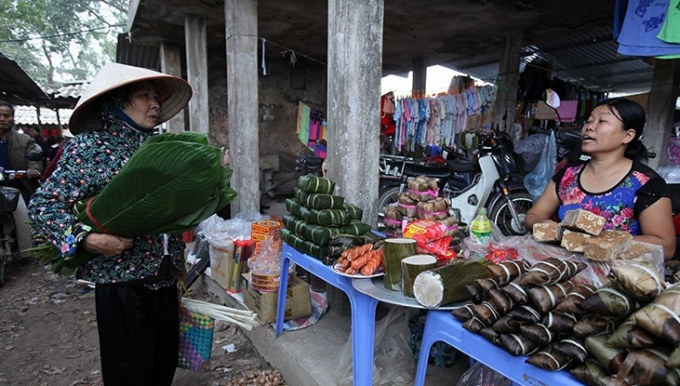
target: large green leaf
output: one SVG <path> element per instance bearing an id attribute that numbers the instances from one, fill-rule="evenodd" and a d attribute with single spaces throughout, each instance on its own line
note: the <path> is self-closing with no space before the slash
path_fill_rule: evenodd
<path id="1" fill-rule="evenodd" d="M 199 223 L 226 206 L 236 196 L 236 192 L 230 188 L 228 182 L 232 172 L 220 164 L 220 149 L 201 143 L 205 135 L 163 134 L 145 143 L 124 166 L 115 178 L 91 201 L 88 214 L 86 210 L 87 202 L 81 202 L 76 205 L 76 211 L 80 219 L 101 231 L 128 237 L 134 237 L 146 234 L 177 232 L 195 227 Z M 186 142 L 177 138 L 195 139 L 195 142 Z"/>

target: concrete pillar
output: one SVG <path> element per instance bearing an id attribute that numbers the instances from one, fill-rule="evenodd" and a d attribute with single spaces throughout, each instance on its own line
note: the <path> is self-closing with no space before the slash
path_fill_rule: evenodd
<path id="1" fill-rule="evenodd" d="M 160 60 L 161 72 L 182 78 L 182 71 L 180 49 L 178 45 L 167 42 L 162 42 L 160 48 Z M 184 110 L 166 122 L 166 127 L 168 132 L 179 133 L 185 130 L 184 117 Z"/>
<path id="2" fill-rule="evenodd" d="M 519 78 L 519 67 L 521 51 L 522 33 L 518 31 L 513 31 L 507 33 L 503 38 L 499 65 L 497 85 L 497 96 L 492 110 L 494 129 L 498 124 L 502 131 L 507 131 L 514 120 L 517 101 L 517 90 Z M 506 118 L 505 122 L 503 119 L 504 115 Z"/>
<path id="3" fill-rule="evenodd" d="M 426 92 L 427 71 L 428 57 L 412 57 L 412 69 L 413 73 L 412 84 L 412 91 L 415 92 L 422 93 Z"/>
<path id="4" fill-rule="evenodd" d="M 656 152 L 656 157 L 648 161 L 649 166 L 655 169 L 668 164 L 668 157 L 667 150 L 671 135 L 676 101 L 678 96 L 678 90 L 680 82 L 680 60 L 676 59 L 670 60 L 657 59 L 655 62 L 654 71 L 647 111 L 647 122 L 644 134 L 643 142 L 650 152 Z"/>
<path id="5" fill-rule="evenodd" d="M 384 0 L 329 0 L 328 13 L 328 118 L 329 129 L 328 154 L 329 176 L 339 188 L 339 193 L 347 201 L 364 209 L 363 221 L 375 226 L 378 209 L 377 204 L 379 185 L 379 131 L 383 36 Z"/>
<path id="6" fill-rule="evenodd" d="M 187 14 L 185 17 L 185 32 L 187 67 L 187 80 L 193 89 L 193 95 L 188 105 L 189 113 L 189 126 L 190 130 L 207 134 L 209 127 L 208 81 L 207 37 L 206 30 L 206 24 L 204 19 L 195 15 Z"/>
<path id="7" fill-rule="evenodd" d="M 245 211 L 260 211 L 259 172 L 258 119 L 258 63 L 257 50 L 258 46 L 257 13 L 258 2 L 254 0 L 225 0 L 225 15 L 227 70 L 228 129 L 231 166 L 234 171 L 230 185 L 239 193 L 232 205 L 232 215 Z"/>

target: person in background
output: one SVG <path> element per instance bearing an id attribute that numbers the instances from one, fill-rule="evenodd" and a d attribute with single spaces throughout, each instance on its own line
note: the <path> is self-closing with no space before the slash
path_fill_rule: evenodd
<path id="1" fill-rule="evenodd" d="M 46 140 L 41 135 L 39 130 L 33 127 L 29 127 L 24 130 L 26 134 L 33 138 L 38 146 L 41 148 L 43 156 L 43 160 L 49 155 L 50 147 Z M 45 165 L 45 161 L 43 161 L 43 165 Z"/>
<path id="2" fill-rule="evenodd" d="M 51 147 L 49 153 L 47 157 L 47 162 L 50 163 L 57 158 L 57 153 L 60 153 L 67 141 L 67 139 L 62 136 L 58 136 L 55 138 L 55 142 Z"/>
<path id="3" fill-rule="evenodd" d="M 29 206 L 30 218 L 44 237 L 61 250 L 63 257 L 76 254 L 82 249 L 92 252 L 97 256 L 79 268 L 84 279 L 95 283 L 95 301 L 103 381 L 105 386 L 171 386 L 178 362 L 179 312 L 178 277 L 184 268 L 184 245 L 181 235 L 148 235 L 132 239 L 110 234 L 94 232 L 92 228 L 79 221 L 72 209 L 74 203 L 98 195 L 146 139 L 152 135 L 155 127 L 177 114 L 187 105 L 192 93 L 191 86 L 180 78 L 137 67 L 111 63 L 103 67 L 91 82 L 78 102 L 70 119 L 69 128 L 75 136 L 68 141 L 53 173 L 38 190 Z"/>
<path id="4" fill-rule="evenodd" d="M 31 231 L 28 225 L 28 219 L 27 204 L 33 194 L 39 186 L 39 178 L 43 170 L 43 165 L 41 161 L 28 159 L 28 153 L 39 149 L 33 138 L 14 129 L 14 107 L 6 101 L 0 101 L 0 168 L 16 170 L 27 170 L 26 178 L 18 180 L 5 180 L 0 182 L 0 186 L 18 189 L 22 197 L 18 202 L 13 214 L 16 226 L 18 250 L 22 251 L 31 247 L 32 242 Z M 20 252 L 20 261 L 26 262 L 29 255 L 24 252 Z"/>
<path id="5" fill-rule="evenodd" d="M 63 151 L 64 147 L 66 143 L 71 137 L 67 138 L 59 136 L 53 148 L 49 158 L 49 163 L 42 174 L 41 181 L 45 181 L 53 172 Z"/>
<path id="6" fill-rule="evenodd" d="M 604 228 L 629 231 L 635 240 L 662 246 L 666 260 L 672 258 L 676 247 L 676 240 L 672 217 L 671 202 L 665 181 L 642 161 L 648 159 L 648 153 L 641 140 L 646 120 L 644 109 L 636 102 L 624 99 L 607 100 L 595 108 L 582 129 L 582 152 L 592 157 L 586 163 L 563 168 L 555 174 L 543 193 L 526 215 L 525 227 L 530 231 L 536 223 L 550 221 L 556 214 L 558 222 L 562 220 L 569 209 L 584 209 L 604 217 L 607 221 Z"/>
<path id="7" fill-rule="evenodd" d="M 0 185 L 14 187 L 20 190 L 26 204 L 29 200 L 39 185 L 39 178 L 43 170 L 42 161 L 32 161 L 28 159 L 28 153 L 39 149 L 34 139 L 27 135 L 14 129 L 14 107 L 10 104 L 4 101 L 0 101 L 0 166 L 5 169 L 16 170 L 27 170 L 27 178 L 19 180 L 7 181 L 3 181 Z"/>

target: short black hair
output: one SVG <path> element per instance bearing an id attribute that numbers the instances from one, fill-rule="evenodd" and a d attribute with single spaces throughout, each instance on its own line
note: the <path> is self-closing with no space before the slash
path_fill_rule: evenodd
<path id="1" fill-rule="evenodd" d="M 0 106 L 5 106 L 9 108 L 11 111 L 13 117 L 15 113 L 15 111 L 14 106 L 11 104 L 3 100 L 0 100 Z"/>

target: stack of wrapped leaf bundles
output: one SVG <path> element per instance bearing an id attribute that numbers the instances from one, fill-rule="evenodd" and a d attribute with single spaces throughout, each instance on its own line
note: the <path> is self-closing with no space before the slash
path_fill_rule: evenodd
<path id="1" fill-rule="evenodd" d="M 457 253 L 460 249 L 460 239 L 458 236 L 458 219 L 450 210 L 449 201 L 443 197 L 439 197 L 438 180 L 421 175 L 417 177 L 411 177 L 407 178 L 407 190 L 400 195 L 398 203 L 394 206 L 383 208 L 385 214 L 384 219 L 386 230 L 385 232 L 388 237 L 403 237 L 402 226 L 404 222 L 408 223 L 418 219 L 429 220 L 439 222 L 446 226 L 448 235 L 453 237 L 451 242 Z"/>
<path id="2" fill-rule="evenodd" d="M 370 225 L 362 222 L 363 210 L 349 203 L 345 202 L 344 197 L 331 194 L 335 189 L 335 183 L 327 178 L 310 175 L 300 176 L 294 192 L 295 198 L 286 199 L 285 203 L 286 209 L 290 213 L 282 217 L 285 228 L 281 230 L 281 236 L 284 241 L 297 250 L 321 260 L 326 264 L 334 263 L 329 257 L 329 245 L 333 236 L 342 234 L 354 236 L 360 236 L 370 231 Z"/>
<path id="3" fill-rule="evenodd" d="M 634 385 L 680 385 L 680 284 L 667 289 L 662 276 L 653 263 L 633 262 L 612 267 L 610 283 L 598 288 L 580 281 L 579 276 L 573 277 L 582 267 L 576 263 L 554 259 L 534 263 L 526 272 L 520 262 L 507 262 L 487 268 L 493 272 L 490 278 L 475 281 L 474 285 L 468 286 L 473 302 L 452 311 L 453 316 L 462 321 L 465 328 L 481 335 L 515 355 L 530 355 L 527 362 L 547 370 L 569 369 L 574 376 L 588 385 L 623 384 Z"/>

